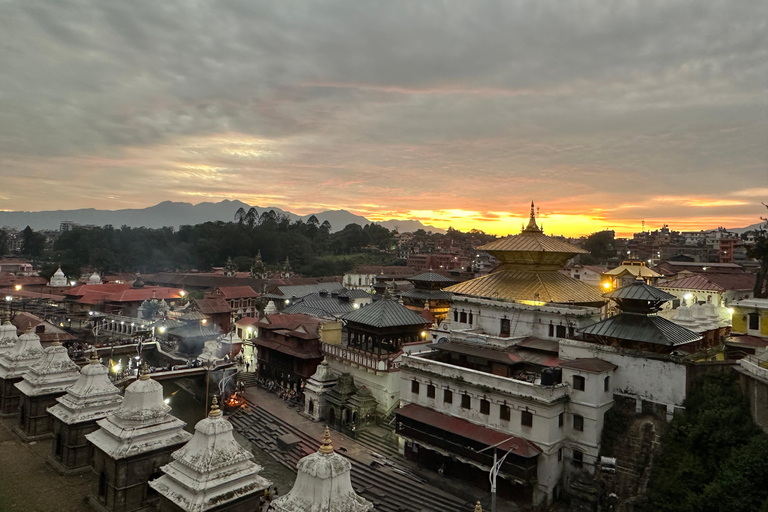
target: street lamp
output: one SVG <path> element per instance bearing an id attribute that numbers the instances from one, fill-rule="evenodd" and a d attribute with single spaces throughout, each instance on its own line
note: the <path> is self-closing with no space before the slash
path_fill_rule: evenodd
<path id="1" fill-rule="evenodd" d="M 476 452 L 477 453 L 481 453 L 489 449 L 493 449 L 494 461 L 489 471 L 489 480 L 491 487 L 491 512 L 496 512 L 496 486 L 497 476 L 507 456 L 514 450 L 519 447 L 514 443 L 499 461 L 497 458 L 497 447 L 507 442 L 518 438 L 513 436 L 500 442 Z"/>

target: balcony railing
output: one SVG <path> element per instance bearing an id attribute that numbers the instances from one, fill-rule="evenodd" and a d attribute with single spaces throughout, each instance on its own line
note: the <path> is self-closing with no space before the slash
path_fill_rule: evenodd
<path id="1" fill-rule="evenodd" d="M 351 347 L 321 343 L 321 349 L 324 355 L 328 357 L 344 361 L 351 364 L 377 372 L 385 372 L 398 371 L 400 366 L 400 358 L 402 355 L 402 351 L 396 353 L 384 354 L 379 355 L 374 353 Z"/>

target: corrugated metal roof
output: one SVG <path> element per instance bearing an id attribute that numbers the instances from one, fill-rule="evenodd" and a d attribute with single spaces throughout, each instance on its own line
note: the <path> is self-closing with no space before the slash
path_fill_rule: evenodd
<path id="1" fill-rule="evenodd" d="M 431 291 L 425 290 L 415 289 L 410 290 L 400 294 L 401 297 L 424 300 L 450 300 L 454 297 L 452 293 L 440 290 Z"/>
<path id="2" fill-rule="evenodd" d="M 288 298 L 295 297 L 299 298 L 325 290 L 329 292 L 343 289 L 342 284 L 337 282 L 327 282 L 323 283 L 309 285 L 287 286 L 282 286 L 278 287 L 278 291 L 279 295 L 275 293 L 270 294 L 270 296 L 276 296 L 284 298 Z"/>
<path id="3" fill-rule="evenodd" d="M 623 313 L 583 328 L 579 332 L 592 335 L 622 340 L 642 342 L 666 346 L 675 346 L 696 341 L 702 339 L 701 335 L 659 316 L 649 316 Z"/>
<path id="4" fill-rule="evenodd" d="M 755 284 L 756 274 L 709 274 L 707 275 L 694 275 L 675 280 L 669 280 L 658 283 L 658 288 L 715 291 L 720 292 L 730 290 L 752 290 Z"/>
<path id="5" fill-rule="evenodd" d="M 370 294 L 364 290 L 360 289 L 344 289 L 346 290 L 338 294 L 339 297 L 354 298 L 370 298 L 372 294 Z"/>
<path id="6" fill-rule="evenodd" d="M 580 358 L 578 359 L 562 361 L 561 366 L 567 368 L 575 369 L 590 372 L 599 373 L 607 371 L 615 370 L 618 366 L 607 361 L 597 358 Z"/>
<path id="7" fill-rule="evenodd" d="M 667 301 L 676 299 L 675 296 L 647 284 L 641 280 L 636 280 L 630 284 L 610 292 L 604 293 L 604 297 L 613 299 L 651 301 Z"/>
<path id="8" fill-rule="evenodd" d="M 541 271 L 502 270 L 448 287 L 444 290 L 455 294 L 514 301 L 525 300 L 534 300 L 567 304 L 571 301 L 577 304 L 605 303 L 598 287 L 590 285 L 559 272 Z"/>
<path id="9" fill-rule="evenodd" d="M 435 282 L 454 283 L 454 280 L 434 272 L 425 272 L 412 277 L 409 279 L 410 281 L 431 282 Z"/>
<path id="10" fill-rule="evenodd" d="M 343 319 L 348 321 L 379 328 L 386 327 L 392 327 L 414 325 L 426 325 L 430 322 L 397 302 L 390 300 L 379 300 L 363 307 L 344 316 Z"/>
<path id="11" fill-rule="evenodd" d="M 352 312 L 354 309 L 351 303 L 339 301 L 335 298 L 328 297 L 324 299 L 319 297 L 307 300 L 303 299 L 296 302 L 282 311 L 285 314 L 303 313 L 318 316 L 315 311 L 321 311 L 326 315 L 343 315 Z"/>
<path id="12" fill-rule="evenodd" d="M 409 404 L 395 411 L 397 415 L 428 425 L 436 429 L 453 433 L 462 437 L 476 441 L 488 446 L 498 445 L 499 451 L 509 451 L 515 455 L 526 458 L 533 458 L 543 451 L 537 445 L 523 438 L 512 437 L 507 433 L 498 431 L 479 425 L 475 424 L 463 419 L 443 414 L 416 404 Z"/>

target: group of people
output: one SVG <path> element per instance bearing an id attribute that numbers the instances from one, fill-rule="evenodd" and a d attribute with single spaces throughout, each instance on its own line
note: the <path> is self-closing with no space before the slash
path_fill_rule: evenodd
<path id="1" fill-rule="evenodd" d="M 277 486 L 272 487 L 274 488 L 270 487 L 264 490 L 264 494 L 260 498 L 260 511 L 265 512 L 274 511 L 275 509 L 271 502 L 278 496 L 278 490 Z"/>

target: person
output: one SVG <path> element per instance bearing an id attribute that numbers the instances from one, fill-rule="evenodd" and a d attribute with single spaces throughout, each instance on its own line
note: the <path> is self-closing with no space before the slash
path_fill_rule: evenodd
<path id="1" fill-rule="evenodd" d="M 438 470 L 438 474 L 441 476 L 443 476 L 445 471 L 445 463 L 443 463 Z"/>
<path id="2" fill-rule="evenodd" d="M 245 364 L 246 368 L 246 372 L 250 371 L 249 370 L 250 365 L 249 361 L 246 361 Z"/>

